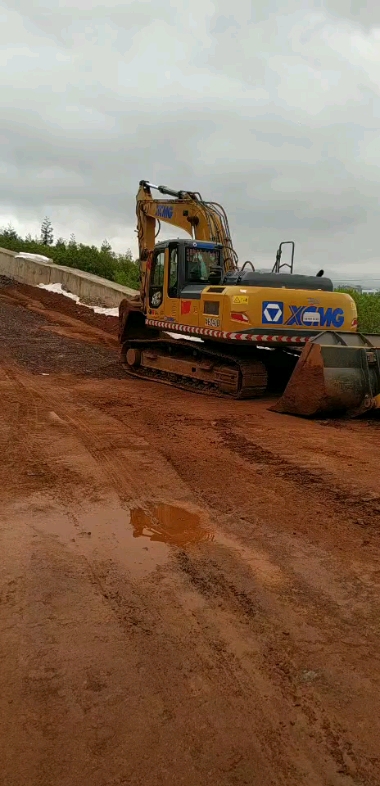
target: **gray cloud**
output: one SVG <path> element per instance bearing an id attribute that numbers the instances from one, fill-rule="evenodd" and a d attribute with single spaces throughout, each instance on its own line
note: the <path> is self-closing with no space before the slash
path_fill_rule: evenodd
<path id="1" fill-rule="evenodd" d="M 167 3 L 160 0 L 35 0 L 0 0 L 0 23 L 7 36 L 1 52 L 0 213 L 18 223 L 25 231 L 36 226 L 48 212 L 58 233 L 68 236 L 72 230 L 84 241 L 99 242 L 106 236 L 121 249 L 134 244 L 135 194 L 140 178 L 201 191 L 205 198 L 221 202 L 229 215 L 234 242 L 240 256 L 268 263 L 281 239 L 295 239 L 297 267 L 306 270 L 322 266 L 336 274 L 352 278 L 377 271 L 377 243 L 379 175 L 380 12 L 377 7 L 341 0 L 299 2 L 289 0 L 285 8 L 278 2 L 256 4 L 242 0 L 234 8 L 228 0 Z"/>
<path id="2" fill-rule="evenodd" d="M 328 0 L 325 3 L 325 8 L 332 13 L 336 15 L 338 19 L 345 18 L 358 24 L 364 27 L 371 28 L 380 24 L 380 8 L 376 0 Z"/>

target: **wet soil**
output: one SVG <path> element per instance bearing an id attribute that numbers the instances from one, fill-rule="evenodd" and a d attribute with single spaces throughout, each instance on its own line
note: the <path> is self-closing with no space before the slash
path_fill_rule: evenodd
<path id="1" fill-rule="evenodd" d="M 227 402 L 125 377 L 119 364 L 114 329 L 72 313 L 68 299 L 33 289 L 29 304 L 25 288 L 8 286 L 0 288 L 0 556 L 0 782 L 10 786 L 157 786 L 217 784 L 221 786 L 380 786 L 380 689 L 380 490 L 378 462 L 380 427 L 379 421 L 307 421 L 267 411 L 268 401 Z"/>

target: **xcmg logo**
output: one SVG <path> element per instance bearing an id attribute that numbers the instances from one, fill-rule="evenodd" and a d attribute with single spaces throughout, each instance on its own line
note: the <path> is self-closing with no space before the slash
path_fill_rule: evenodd
<path id="1" fill-rule="evenodd" d="M 156 209 L 156 217 L 163 218 L 167 218 L 171 219 L 173 216 L 173 207 L 169 205 L 165 205 L 161 204 L 163 205 L 158 205 Z"/>
<path id="2" fill-rule="evenodd" d="M 289 306 L 290 316 L 286 318 L 286 314 L 287 308 L 282 301 L 264 301 L 262 304 L 262 324 L 270 324 L 274 326 L 285 325 L 288 327 L 335 328 L 341 328 L 344 324 L 344 311 L 340 308 L 326 308 L 313 305 L 293 305 Z"/>
<path id="3" fill-rule="evenodd" d="M 343 309 L 339 308 L 334 309 L 330 307 L 326 309 L 322 307 L 312 306 L 290 306 L 291 315 L 284 324 L 290 327 L 295 326 L 317 327 L 326 328 L 334 327 L 338 328 L 342 327 L 344 323 L 344 313 Z"/>

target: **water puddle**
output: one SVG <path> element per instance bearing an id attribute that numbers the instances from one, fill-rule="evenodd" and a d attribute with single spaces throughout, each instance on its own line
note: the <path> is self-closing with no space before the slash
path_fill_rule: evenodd
<path id="1" fill-rule="evenodd" d="M 114 562 L 119 564 L 131 575 L 137 579 L 148 575 L 167 563 L 173 546 L 180 547 L 214 540 L 214 535 L 202 513 L 179 506 L 161 503 L 145 509 L 136 507 L 130 511 L 121 505 L 116 495 L 106 496 L 88 505 L 72 506 L 63 505 L 51 499 L 35 495 L 29 498 L 25 511 L 28 517 L 29 523 L 36 532 L 43 532 L 67 545 L 90 560 L 103 563 Z"/>
<path id="2" fill-rule="evenodd" d="M 131 522 L 133 529 L 133 534 L 135 538 L 143 537 L 147 538 L 152 542 L 160 542 L 170 545 L 181 547 L 202 542 L 214 540 L 214 533 L 202 519 L 200 514 L 185 508 L 161 502 L 148 512 L 142 508 L 136 508 L 131 511 Z"/>
<path id="3" fill-rule="evenodd" d="M 37 493 L 29 496 L 27 501 L 17 508 L 17 515 L 36 533 L 43 533 L 65 544 L 88 559 L 90 563 L 104 565 L 107 573 L 113 563 L 117 564 L 132 577 L 139 579 L 147 576 L 167 564 L 175 548 L 185 548 L 200 544 L 212 543 L 225 549 L 248 566 L 257 580 L 268 586 L 277 586 L 284 583 L 285 579 L 279 566 L 272 562 L 269 555 L 258 548 L 248 547 L 219 531 L 215 533 L 205 512 L 194 507 L 164 503 L 144 507 L 136 507 L 130 510 L 122 505 L 116 494 L 107 495 L 96 501 L 78 506 L 63 504 L 59 501 Z"/>

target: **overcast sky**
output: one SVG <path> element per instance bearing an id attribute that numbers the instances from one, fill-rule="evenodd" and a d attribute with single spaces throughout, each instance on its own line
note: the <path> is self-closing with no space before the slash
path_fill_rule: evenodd
<path id="1" fill-rule="evenodd" d="M 280 240 L 295 239 L 298 271 L 323 268 L 332 275 L 380 275 L 378 245 L 380 168 L 380 3 L 375 0 L 217 0 L 11 0 L 0 0 L 1 84 L 0 225 L 10 222 L 23 233 L 37 231 L 46 213 L 51 218 L 56 234 L 98 244 L 106 237 L 117 250 L 135 249 L 135 194 L 141 177 L 179 189 L 200 190 L 204 198 L 222 203 L 229 217 L 233 240 L 241 260 L 252 259 L 261 267 L 273 260 Z"/>

